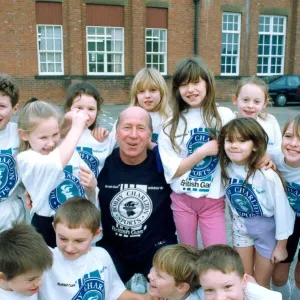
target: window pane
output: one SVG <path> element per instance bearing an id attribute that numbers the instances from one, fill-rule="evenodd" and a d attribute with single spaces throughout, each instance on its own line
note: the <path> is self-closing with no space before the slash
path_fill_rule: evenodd
<path id="1" fill-rule="evenodd" d="M 62 65 L 59 63 L 57 63 L 55 64 L 56 68 L 56 72 L 62 72 Z"/>
<path id="2" fill-rule="evenodd" d="M 57 62 L 61 62 L 61 54 L 59 53 L 55 53 L 55 61 Z"/>
<path id="3" fill-rule="evenodd" d="M 55 27 L 54 30 L 54 37 L 57 38 L 61 38 L 61 27 Z"/>
<path id="4" fill-rule="evenodd" d="M 48 38 L 53 37 L 53 27 L 47 26 L 46 29 L 46 35 Z"/>
<path id="5" fill-rule="evenodd" d="M 96 49 L 96 43 L 94 42 L 88 42 L 88 51 L 95 51 Z"/>
<path id="6" fill-rule="evenodd" d="M 54 54 L 52 53 L 48 53 L 47 58 L 48 62 L 54 62 Z"/>
<path id="7" fill-rule="evenodd" d="M 88 27 L 87 32 L 88 35 L 95 35 L 96 28 L 94 27 Z"/>
<path id="8" fill-rule="evenodd" d="M 61 40 L 59 39 L 55 39 L 55 50 L 61 50 L 62 46 L 61 48 Z"/>
<path id="9" fill-rule="evenodd" d="M 54 50 L 54 46 L 53 41 L 52 39 L 47 39 L 47 50 L 49 51 L 50 50 Z"/>

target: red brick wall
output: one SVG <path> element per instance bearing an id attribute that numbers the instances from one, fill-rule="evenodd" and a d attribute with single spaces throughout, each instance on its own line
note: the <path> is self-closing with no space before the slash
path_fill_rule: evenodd
<path id="1" fill-rule="evenodd" d="M 124 22 L 125 72 L 124 76 L 108 78 L 103 76 L 87 77 L 86 40 L 86 4 L 81 0 L 66 0 L 62 1 L 64 48 L 64 70 L 65 76 L 53 78 L 37 76 L 38 72 L 37 43 L 35 1 L 31 0 L 16 1 L 12 0 L 0 1 L 1 41 L 0 59 L 1 63 L 0 72 L 8 73 L 16 78 L 20 85 L 21 103 L 33 96 L 44 99 L 48 99 L 57 103 L 63 103 L 66 89 L 70 84 L 78 80 L 88 80 L 94 83 L 100 90 L 106 102 L 115 103 L 127 103 L 129 90 L 134 74 L 145 65 L 145 40 L 146 10 L 143 0 L 131 0 L 124 7 Z M 261 1 L 251 0 L 251 24 L 248 56 L 245 60 L 244 46 L 245 42 L 245 13 L 242 13 L 242 26 L 240 56 L 240 75 L 251 75 L 256 74 L 257 56 L 258 18 L 262 7 L 270 8 L 290 9 L 291 13 L 288 17 L 287 26 L 285 73 L 300 73 L 300 2 L 289 0 L 267 0 Z M 194 11 L 195 5 L 193 0 L 169 0 L 168 17 L 168 74 L 172 75 L 176 62 L 185 57 L 192 56 L 194 52 Z M 245 0 L 217 0 L 211 1 L 201 0 L 199 8 L 199 42 L 198 46 L 200 55 L 208 62 L 215 75 L 220 75 L 221 43 L 221 28 L 222 12 L 221 5 L 236 5 L 245 6 Z M 230 99 L 238 78 L 217 77 L 217 99 Z M 168 87 L 171 80 L 167 79 Z M 248 69 L 248 74 L 243 72 Z"/>

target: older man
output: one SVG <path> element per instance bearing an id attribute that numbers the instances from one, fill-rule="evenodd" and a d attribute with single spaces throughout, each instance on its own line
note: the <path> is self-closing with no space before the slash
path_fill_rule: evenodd
<path id="1" fill-rule="evenodd" d="M 145 110 L 139 107 L 130 107 L 122 112 L 117 123 L 116 136 L 119 146 L 106 160 L 105 164 L 98 177 L 99 199 L 102 217 L 103 238 L 98 244 L 106 249 L 111 255 L 121 279 L 125 282 L 129 280 L 135 272 L 147 275 L 152 265 L 152 258 L 157 249 L 165 245 L 177 243 L 174 224 L 171 210 L 170 189 L 166 183 L 163 175 L 157 172 L 155 153 L 146 149 L 151 139 L 152 129 L 151 118 Z"/>

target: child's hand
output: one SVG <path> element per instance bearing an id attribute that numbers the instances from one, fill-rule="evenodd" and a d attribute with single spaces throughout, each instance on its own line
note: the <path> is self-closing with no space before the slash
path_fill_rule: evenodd
<path id="1" fill-rule="evenodd" d="M 80 184 L 86 188 L 93 189 L 95 189 L 97 185 L 97 181 L 93 172 L 89 169 L 81 166 L 79 172 L 79 178 Z"/>
<path id="2" fill-rule="evenodd" d="M 89 118 L 87 113 L 81 110 L 77 109 L 73 109 L 72 112 L 72 128 L 74 128 L 74 127 L 79 130 L 83 130 L 82 131 L 86 128 L 87 124 L 87 122 Z"/>
<path id="3" fill-rule="evenodd" d="M 105 140 L 108 136 L 109 135 L 109 131 L 105 128 L 104 128 L 97 127 L 92 130 L 92 135 L 98 142 L 102 142 L 105 141 Z"/>
<path id="4" fill-rule="evenodd" d="M 25 199 L 25 204 L 28 209 L 31 209 L 32 207 L 32 202 L 31 197 L 26 189 L 24 193 Z"/>
<path id="5" fill-rule="evenodd" d="M 288 257 L 288 253 L 287 252 L 286 247 L 283 247 L 277 244 L 277 245 L 273 251 L 271 259 L 271 261 L 274 265 L 274 263 L 278 263 L 284 260 Z"/>
<path id="6" fill-rule="evenodd" d="M 265 168 L 263 169 L 267 170 L 271 168 L 275 171 L 276 170 L 276 166 L 275 165 L 271 159 L 271 157 L 267 154 L 265 154 L 265 155 L 258 163 L 256 167 L 257 167 L 257 169 Z"/>
<path id="7" fill-rule="evenodd" d="M 217 140 L 210 140 L 210 141 L 204 144 L 196 150 L 201 149 L 202 154 L 203 153 L 205 153 L 206 156 L 210 156 L 217 155 L 219 152 L 219 144 Z"/>

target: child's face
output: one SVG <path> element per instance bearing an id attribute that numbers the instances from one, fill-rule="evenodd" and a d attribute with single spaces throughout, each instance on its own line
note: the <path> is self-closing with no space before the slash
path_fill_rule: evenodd
<path id="1" fill-rule="evenodd" d="M 31 132 L 27 133 L 21 130 L 19 131 L 21 139 L 29 142 L 31 149 L 43 155 L 47 155 L 56 148 L 60 140 L 60 136 L 59 125 L 57 119 L 53 117 L 46 119 L 41 119 L 36 127 Z"/>
<path id="2" fill-rule="evenodd" d="M 55 228 L 56 236 L 56 240 L 57 246 L 65 258 L 72 261 L 87 253 L 90 249 L 92 240 L 95 236 L 90 229 L 85 228 L 81 227 L 73 229 L 68 228 L 67 226 L 62 223 L 58 223 Z"/>
<path id="3" fill-rule="evenodd" d="M 184 82 L 180 85 L 179 90 L 181 96 L 184 101 L 192 108 L 198 108 L 202 107 L 206 96 L 207 90 L 206 82 L 200 77 L 198 82 L 194 82 L 186 83 Z"/>
<path id="4" fill-rule="evenodd" d="M 175 283 L 174 277 L 173 277 L 167 273 L 159 270 L 154 267 L 152 267 L 149 274 L 148 275 L 149 283 L 150 283 L 148 292 L 150 296 L 155 297 L 163 298 L 172 299 L 177 296 L 180 295 Z"/>
<path id="5" fill-rule="evenodd" d="M 236 272 L 233 272 L 225 274 L 217 270 L 209 270 L 203 274 L 199 276 L 200 283 L 203 288 L 206 300 L 244 300 L 244 290 L 246 286 L 246 277 L 241 278 Z"/>
<path id="6" fill-rule="evenodd" d="M 21 294 L 25 296 L 30 296 L 38 292 L 39 288 L 39 287 L 42 283 L 42 276 L 43 272 L 41 271 L 29 271 L 27 272 L 22 274 L 15 277 L 8 281 L 6 281 L 7 285 L 7 288 L 11 290 Z"/>
<path id="7" fill-rule="evenodd" d="M 92 96 L 83 94 L 75 98 L 71 107 L 71 111 L 75 109 L 84 110 L 82 111 L 86 112 L 89 118 L 87 123 L 87 127 L 90 127 L 95 121 L 97 117 L 97 103 L 94 97 Z"/>
<path id="8" fill-rule="evenodd" d="M 147 111 L 149 112 L 156 111 L 159 104 L 161 100 L 161 95 L 159 90 L 153 87 L 153 88 L 148 87 L 148 88 L 143 89 L 138 91 L 136 96 L 138 101 L 139 105 Z"/>
<path id="9" fill-rule="evenodd" d="M 258 86 L 254 84 L 246 84 L 241 88 L 238 96 L 234 95 L 233 95 L 232 99 L 233 103 L 237 106 L 238 113 L 240 117 L 250 117 L 256 119 L 266 105 L 264 92 L 261 87 Z"/>
<path id="10" fill-rule="evenodd" d="M 230 160 L 234 163 L 240 166 L 248 165 L 247 164 L 249 159 L 252 153 L 252 152 L 256 151 L 256 148 L 254 148 L 254 143 L 250 140 L 245 140 L 239 135 L 237 135 L 235 139 L 231 142 L 226 135 L 225 141 L 224 148 L 227 155 Z"/>
<path id="11" fill-rule="evenodd" d="M 284 135 L 283 135 L 281 147 L 284 155 L 286 164 L 292 167 L 296 168 L 300 167 L 300 141 L 298 137 L 294 135 L 294 131 L 293 124 L 292 122 L 288 127 Z"/>
<path id="12" fill-rule="evenodd" d="M 10 97 L 5 95 L 1 95 L 1 91 L 0 94 L 0 131 L 5 129 L 7 125 L 10 121 L 13 115 L 17 112 L 18 108 L 18 104 L 13 107 L 12 106 Z"/>

